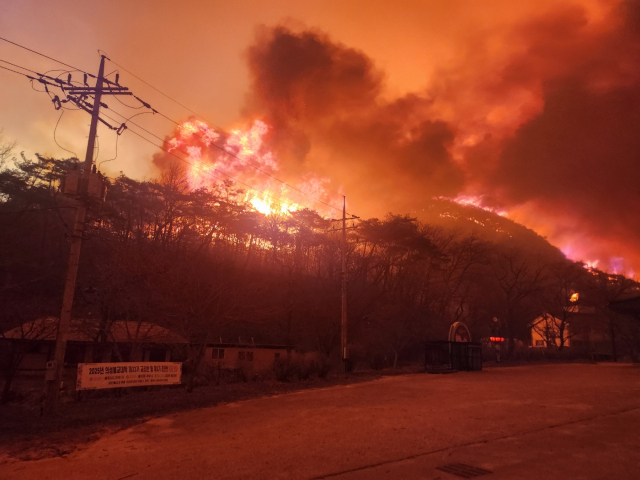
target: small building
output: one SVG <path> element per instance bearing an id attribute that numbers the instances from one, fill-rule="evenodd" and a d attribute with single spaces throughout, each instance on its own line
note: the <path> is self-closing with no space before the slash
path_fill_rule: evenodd
<path id="1" fill-rule="evenodd" d="M 570 324 L 549 314 L 544 314 L 537 318 L 530 324 L 531 330 L 531 346 L 540 348 L 559 347 L 571 347 L 571 336 Z"/>
<path id="2" fill-rule="evenodd" d="M 287 346 L 283 345 L 244 343 L 219 343 L 209 344 L 205 349 L 205 362 L 210 366 L 217 366 L 230 369 L 245 368 L 252 372 L 264 371 L 272 369 L 275 361 L 280 358 L 285 358 L 287 355 Z"/>
<path id="3" fill-rule="evenodd" d="M 565 308 L 563 312 L 564 320 L 547 313 L 537 318 L 530 324 L 531 332 L 531 346 L 541 348 L 559 348 L 561 344 L 561 339 L 564 339 L 564 347 L 569 347 L 575 353 L 580 353 L 595 356 L 610 356 L 610 341 L 606 327 L 606 321 L 594 306 L 584 305 L 572 305 Z"/>
<path id="4" fill-rule="evenodd" d="M 640 322 L 640 296 L 636 296 L 634 297 L 612 301 L 607 305 L 614 312 L 630 316 L 631 317 Z"/>
<path id="5" fill-rule="evenodd" d="M 68 337 L 65 358 L 65 364 L 112 362 L 127 361 L 162 361 L 181 360 L 186 350 L 187 341 L 175 332 L 150 322 L 116 321 L 112 322 L 106 327 L 95 321 L 77 319 L 71 321 Z M 47 361 L 53 359 L 58 323 L 58 317 L 47 317 L 24 323 L 0 335 L 0 347 L 21 357 L 19 371 L 26 372 L 35 372 L 45 370 Z"/>

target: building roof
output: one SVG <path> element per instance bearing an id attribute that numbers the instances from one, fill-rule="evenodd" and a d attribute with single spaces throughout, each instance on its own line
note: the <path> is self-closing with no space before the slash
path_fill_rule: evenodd
<path id="1" fill-rule="evenodd" d="M 117 321 L 111 323 L 107 336 L 107 340 L 114 343 L 132 343 L 130 342 L 149 344 L 183 344 L 188 343 L 185 339 L 173 331 L 149 322 Z M 0 338 L 15 339 L 52 341 L 56 339 L 58 321 L 58 317 L 48 317 L 27 322 L 2 334 Z M 67 340 L 74 342 L 93 342 L 98 340 L 100 335 L 100 327 L 99 322 L 79 319 L 74 319 L 71 323 Z"/>
<path id="2" fill-rule="evenodd" d="M 618 313 L 628 314 L 636 316 L 640 316 L 640 296 L 633 297 L 609 302 L 608 307 L 612 310 Z"/>
<path id="3" fill-rule="evenodd" d="M 550 324 L 554 323 L 557 325 L 563 323 L 563 320 L 556 317 L 550 314 L 543 314 L 535 319 L 529 323 L 529 327 L 535 327 L 541 323 Z M 569 321 L 564 321 L 565 325 L 568 325 Z"/>
<path id="4" fill-rule="evenodd" d="M 207 346 L 215 348 L 244 348 L 248 349 L 252 348 L 261 349 L 288 349 L 287 345 L 269 344 L 247 343 L 208 343 Z M 289 347 L 293 350 L 295 350 L 294 346 Z"/>

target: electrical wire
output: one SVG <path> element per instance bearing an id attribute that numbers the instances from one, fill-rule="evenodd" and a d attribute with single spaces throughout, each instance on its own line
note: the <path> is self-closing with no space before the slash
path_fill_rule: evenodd
<path id="1" fill-rule="evenodd" d="M 242 158 L 225 148 L 213 142 L 213 145 L 225 154 L 230 156 L 250 166 L 265 175 L 277 181 L 283 185 L 304 195 L 316 202 L 340 211 L 341 209 L 309 194 L 269 173 L 245 159 Z M 115 62 L 111 60 L 110 61 L 139 80 L 160 93 L 182 107 L 211 124 L 217 129 L 225 133 L 225 131 L 208 120 L 161 91 L 139 77 L 132 73 L 127 69 Z M 157 113 L 164 118 L 179 126 L 178 122 L 156 110 L 152 109 L 155 113 Z M 132 123 L 153 136 L 166 143 L 165 140 L 150 132 L 139 125 Z M 58 62 L 64 65 L 69 66 L 77 71 L 85 72 L 63 62 Z M 126 118 L 118 112 L 112 109 L 112 111 L 123 118 Z M 118 99 L 119 102 L 130 108 L 135 108 L 128 105 Z M 195 135 L 203 140 L 203 137 L 197 134 Z M 0 39 L 9 41 L 1 37 Z M 69 71 L 61 71 L 65 73 Z M 181 152 L 183 153 L 189 155 L 185 152 Z M 68 107 L 62 107 L 66 109 Z M 39 53 L 34 51 L 34 53 Z M 29 71 L 34 71 L 25 69 Z"/>
<path id="2" fill-rule="evenodd" d="M 31 52 L 48 59 L 76 70 L 84 73 L 93 78 L 96 78 L 95 75 L 89 73 L 83 70 L 61 61 L 24 46 L 12 41 L 2 37 L 0 37 L 0 41 L 1 40 Z"/>
<path id="3" fill-rule="evenodd" d="M 74 232 L 69 226 L 65 220 L 62 216 L 60 212 L 60 208 L 55 208 L 55 211 L 58 216 L 59 219 L 65 228 L 69 233 L 72 237 L 74 234 Z M 58 207 L 57 200 L 57 196 L 55 193 L 53 196 L 54 206 Z M 72 206 L 68 207 L 66 208 L 76 208 Z"/>
<path id="4" fill-rule="evenodd" d="M 141 105 L 137 107 L 132 106 L 127 104 L 118 98 L 120 96 L 118 95 L 114 95 L 113 97 L 120 103 L 124 106 L 129 108 L 131 109 L 138 110 L 144 108 L 146 107 L 143 105 Z"/>
<path id="5" fill-rule="evenodd" d="M 0 65 L 0 68 L 12 72 L 19 74 L 23 76 L 28 76 L 25 73 L 21 72 L 19 72 L 15 70 L 5 67 L 4 67 Z"/>
<path id="6" fill-rule="evenodd" d="M 61 119 L 64 113 L 64 110 L 62 110 L 57 122 L 56 123 L 53 133 L 53 137 L 56 144 L 62 149 L 74 155 L 74 158 L 78 159 L 78 157 L 76 153 L 69 150 L 61 146 L 58 142 L 56 138 L 56 132 Z"/>
<path id="7" fill-rule="evenodd" d="M 227 154 L 239 160 L 275 180 L 290 188 L 299 192 L 315 201 L 322 203 L 333 208 L 339 209 L 332 205 L 328 205 L 323 200 L 318 199 L 263 170 L 247 160 L 243 159 L 212 141 L 212 145 Z M 109 59 L 110 62 L 116 65 L 140 81 L 161 94 L 178 105 L 210 124 L 222 133 L 226 133 L 222 128 L 217 126 L 212 122 L 199 114 L 158 89 L 113 60 Z M 180 126 L 180 123 L 158 111 L 156 111 L 159 115 L 178 126 Z M 203 140 L 204 140 L 202 136 L 194 133 L 195 136 Z M 328 189 L 335 193 L 342 195 L 341 193 L 331 189 Z"/>
<path id="8" fill-rule="evenodd" d="M 183 162 L 201 171 L 203 171 L 201 167 L 173 153 L 164 147 L 157 145 L 152 141 L 130 128 L 129 131 L 154 146 L 164 151 L 170 155 Z M 221 174 L 226 176 L 230 180 L 242 185 L 255 192 L 271 198 L 280 205 L 283 201 L 266 192 L 255 188 L 246 183 L 236 179 L 230 175 L 216 169 L 212 170 Z M 212 173 L 212 171 L 206 173 L 223 182 L 227 180 Z"/>
<path id="9" fill-rule="evenodd" d="M 100 166 L 104 163 L 110 162 L 116 160 L 118 156 L 118 141 L 120 137 L 120 135 L 116 134 L 115 151 L 115 155 L 113 158 L 106 160 L 104 160 L 98 164 L 97 169 L 99 172 L 100 170 Z"/>
<path id="10" fill-rule="evenodd" d="M 40 75 L 39 73 L 33 70 L 27 68 L 2 59 L 0 59 L 0 62 L 5 63 L 12 66 L 22 69 L 35 74 Z"/>
<path id="11" fill-rule="evenodd" d="M 306 196 L 311 199 L 335 210 L 341 211 L 342 209 L 316 198 L 259 168 L 246 160 L 239 157 L 225 148 L 214 143 L 213 145 L 225 153 L 251 166 L 262 173 L 290 188 Z M 225 131 L 197 113 L 158 89 L 113 60 L 108 59 L 113 63 L 146 85 L 155 90 L 178 105 L 204 120 L 220 131 Z M 76 67 L 46 55 L 0 36 L 1 40 L 56 62 L 80 72 L 82 72 L 95 79 L 96 76 Z M 218 171 L 236 182 L 246 186 L 250 189 L 268 196 L 279 202 L 279 200 L 265 192 L 256 189 L 246 184 L 223 172 Z M 171 118 L 152 109 L 155 112 L 177 125 L 181 125 Z M 140 126 L 132 122 L 135 125 L 155 137 L 166 143 L 165 140 L 157 136 Z M 190 164 L 190 163 L 162 147 L 158 147 L 177 158 Z M 26 74 L 10 69 L 6 67 L 0 66 L 0 68 L 25 76 Z M 132 132 L 152 144 L 152 142 L 136 132 Z M 59 147 L 70 153 L 75 153 L 65 149 L 58 144 Z M 17 66 L 31 72 L 38 73 L 31 70 Z M 112 110 L 121 117 L 125 117 L 113 110 Z M 61 117 L 56 125 L 56 129 L 59 122 Z M 54 131 L 54 141 L 55 139 L 55 129 Z M 116 119 L 109 118 L 113 121 Z M 192 164 L 190 165 L 199 168 Z M 215 178 L 219 178 L 214 175 Z"/>
<path id="12" fill-rule="evenodd" d="M 260 193 L 273 199 L 279 204 L 283 203 L 282 200 L 277 198 L 262 190 L 257 189 L 218 169 L 213 170 L 227 177 L 231 180 L 244 186 L 256 192 Z M 130 129 L 130 131 L 169 154 L 180 160 L 201 171 L 203 171 L 202 167 L 194 164 L 175 154 L 163 147 L 157 145 L 143 136 Z M 131 122 L 133 125 L 166 144 L 167 141 L 134 122 Z M 318 200 L 321 203 L 336 210 L 342 211 L 342 210 L 325 202 Z M 174 149 L 191 158 L 193 157 L 187 152 L 176 148 Z M 224 182 L 224 180 L 208 171 L 207 173 Z M 115 122 L 118 121 L 105 114 L 102 114 L 107 118 Z M 123 116 L 121 114 L 114 110 L 110 110 L 120 116 Z"/>
<path id="13" fill-rule="evenodd" d="M 115 154 L 116 155 L 112 158 L 107 160 L 103 160 L 103 161 L 99 163 L 97 169 L 100 170 L 100 166 L 104 163 L 110 162 L 116 160 L 118 156 L 118 143 L 120 136 L 121 135 L 116 133 Z M 123 124 L 126 126 L 127 123 L 133 118 L 140 115 L 146 114 L 150 114 L 152 112 L 145 111 L 147 112 L 143 112 L 137 113 L 131 116 L 128 119 L 127 118 Z"/>
<path id="14" fill-rule="evenodd" d="M 40 93 L 44 93 L 47 91 L 43 90 L 39 90 L 35 88 L 34 83 L 34 79 L 30 79 L 30 83 L 33 90 Z"/>
<path id="15" fill-rule="evenodd" d="M 285 186 L 300 193 L 313 200 L 326 206 L 342 212 L 342 209 L 328 203 L 305 192 L 296 187 L 293 186 L 286 182 L 263 170 L 225 148 L 213 143 L 211 143 L 225 154 L 230 156 L 252 167 L 267 176 L 279 182 Z M 130 122 L 134 125 L 160 140 L 164 143 L 168 143 L 164 139 L 147 130 L 143 127 L 133 122 Z M 154 110 L 154 112 L 180 126 L 180 124 L 171 119 L 160 112 Z M 119 116 L 124 117 L 120 113 L 114 110 L 110 110 Z M 176 148 L 175 149 L 186 155 L 190 155 L 188 153 Z M 203 138 L 195 133 L 195 135 L 202 139 Z"/>
<path id="16" fill-rule="evenodd" d="M 109 58 L 109 61 L 128 73 L 143 83 L 175 103 L 205 121 L 212 125 L 219 130 L 224 130 L 217 126 L 188 107 L 182 104 L 168 95 L 136 75 L 118 63 L 114 61 Z"/>

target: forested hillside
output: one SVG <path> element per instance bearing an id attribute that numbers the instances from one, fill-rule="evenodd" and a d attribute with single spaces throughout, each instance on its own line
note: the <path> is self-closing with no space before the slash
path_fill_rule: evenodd
<path id="1" fill-rule="evenodd" d="M 178 331 L 195 346 L 220 339 L 254 338 L 258 341 L 282 343 L 335 356 L 340 345 L 340 271 L 341 225 L 306 209 L 283 215 L 264 216 L 245 202 L 242 190 L 230 182 L 207 189 L 190 190 L 184 171 L 174 164 L 152 181 L 138 181 L 122 175 L 109 180 L 107 201 L 91 211 L 85 234 L 73 316 L 104 326 L 115 320 L 152 321 Z M 425 224 L 410 216 L 394 215 L 348 222 L 347 250 L 349 342 L 355 355 L 364 360 L 382 357 L 387 364 L 417 356 L 425 339 L 444 339 L 452 321 L 465 321 L 476 339 L 488 336 L 495 316 L 506 338 L 528 340 L 528 324 L 541 313 L 563 314 L 573 293 L 580 292 L 580 299 L 605 310 L 607 301 L 632 293 L 638 284 L 624 277 L 591 270 L 570 261 L 535 233 L 493 213 L 436 199 L 425 207 L 433 221 Z M 60 176 L 73 167 L 75 159 L 60 160 L 40 156 L 4 162 L 0 177 L 0 331 L 39 317 L 59 315 L 74 208 L 73 201 L 59 193 Z"/>

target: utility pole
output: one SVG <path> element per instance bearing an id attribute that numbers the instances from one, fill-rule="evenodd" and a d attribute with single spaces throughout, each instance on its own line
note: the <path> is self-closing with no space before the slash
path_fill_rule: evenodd
<path id="1" fill-rule="evenodd" d="M 341 344 L 341 351 L 344 373 L 348 373 L 348 365 L 347 316 L 347 280 L 346 257 L 346 196 L 343 195 L 342 235 L 341 262 Z"/>
<path id="2" fill-rule="evenodd" d="M 80 184 L 79 182 L 76 214 L 72 237 L 68 266 L 63 296 L 62 307 L 58 326 L 55 349 L 54 361 L 49 363 L 47 367 L 45 393 L 44 415 L 51 415 L 57 411 L 59 391 L 63 377 L 64 369 L 64 361 L 69 330 L 82 242 L 86 214 L 89 198 L 89 182 L 92 172 L 94 152 L 97 131 L 98 121 L 105 123 L 99 116 L 102 94 L 130 94 L 125 87 L 120 87 L 104 78 L 104 71 L 106 56 L 102 55 L 95 87 L 75 87 L 69 84 L 64 90 L 71 94 L 80 95 L 77 99 L 73 97 L 74 102 L 92 114 L 89 135 L 85 159 Z M 89 95 L 93 95 L 94 102 L 90 111 L 86 99 Z M 111 83 L 104 92 L 104 82 Z"/>

